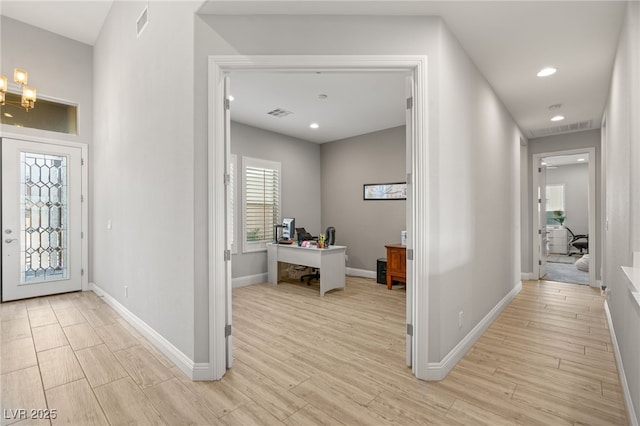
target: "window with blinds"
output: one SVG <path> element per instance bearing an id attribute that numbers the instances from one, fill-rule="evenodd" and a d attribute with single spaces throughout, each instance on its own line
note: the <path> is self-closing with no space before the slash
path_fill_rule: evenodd
<path id="1" fill-rule="evenodd" d="M 274 224 L 279 223 L 280 213 L 280 176 L 281 170 L 280 163 L 247 157 L 243 157 L 243 217 L 244 221 L 243 238 L 243 252 L 265 250 L 265 243 L 275 241 Z"/>

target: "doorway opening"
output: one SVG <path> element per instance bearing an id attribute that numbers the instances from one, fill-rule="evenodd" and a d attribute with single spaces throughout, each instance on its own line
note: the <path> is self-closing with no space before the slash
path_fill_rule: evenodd
<path id="1" fill-rule="evenodd" d="M 595 273 L 596 266 L 595 195 L 595 148 L 585 150 L 576 150 L 538 154 L 534 156 L 534 189 L 536 210 L 534 214 L 534 263 L 537 267 L 536 279 L 596 286 Z"/>
<path id="2" fill-rule="evenodd" d="M 231 276 L 229 239 L 214 238 L 218 235 L 226 235 L 227 230 L 226 177 L 213 171 L 222 170 L 228 172 L 230 115 L 224 105 L 228 102 L 229 74 L 239 70 L 251 71 L 364 72 L 397 71 L 409 73 L 411 77 L 411 95 L 408 99 L 406 140 L 407 200 L 406 208 L 408 261 L 407 266 L 407 360 L 417 378 L 427 378 L 427 310 L 414 308 L 427 306 L 428 284 L 427 278 L 428 238 L 427 144 L 426 139 L 426 57 L 412 57 L 297 56 L 215 57 L 210 57 L 210 110 L 214 114 L 210 119 L 209 157 L 210 183 L 210 293 L 209 303 L 210 319 L 210 378 L 215 379 L 222 378 L 232 359 L 231 308 Z M 412 285 L 416 276 L 422 278 L 420 287 Z M 413 251 L 419 249 L 422 256 L 414 258 Z"/>

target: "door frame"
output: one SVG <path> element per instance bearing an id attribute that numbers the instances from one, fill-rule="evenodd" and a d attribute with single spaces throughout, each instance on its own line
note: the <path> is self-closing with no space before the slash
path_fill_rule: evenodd
<path id="1" fill-rule="evenodd" d="M 538 274 L 536 271 L 539 259 L 538 245 L 538 230 L 540 227 L 540 220 L 537 214 L 537 193 L 538 179 L 537 166 L 542 158 L 565 155 L 571 155 L 585 153 L 589 154 L 588 177 L 588 208 L 589 256 L 589 285 L 592 287 L 598 287 L 595 271 L 598 250 L 596 228 L 596 150 L 593 146 L 589 148 L 585 148 L 557 151 L 533 154 L 532 159 L 532 185 L 531 189 L 532 193 L 533 210 L 532 231 L 532 246 L 534 275 L 536 278 Z"/>
<path id="2" fill-rule="evenodd" d="M 80 148 L 82 161 L 81 170 L 81 236 L 82 234 L 81 243 L 80 260 L 82 272 L 81 273 L 81 290 L 86 291 L 90 290 L 88 280 L 89 272 L 88 251 L 88 204 L 89 200 L 88 195 L 88 144 L 81 142 L 74 142 L 44 137 L 4 132 L 0 132 L 0 140 L 5 138 L 49 145 L 55 145 L 69 147 Z M 2 285 L 0 273 L 0 289 Z"/>
<path id="3" fill-rule="evenodd" d="M 226 234 L 225 182 L 226 158 L 224 134 L 224 76 L 232 71 L 353 71 L 362 72 L 399 71 L 411 73 L 414 84 L 413 117 L 411 132 L 411 144 L 406 147 L 413 159 L 407 171 L 407 191 L 411 194 L 412 206 L 407 206 L 407 248 L 414 259 L 407 262 L 407 290 L 411 298 L 411 323 L 406 326 L 412 335 L 411 356 L 413 373 L 420 379 L 428 379 L 428 373 L 429 237 L 429 161 L 427 93 L 427 57 L 423 55 L 255 55 L 251 56 L 227 55 L 221 56 L 209 56 L 209 69 L 208 169 L 209 221 L 209 360 L 207 379 L 218 380 L 225 374 L 227 357 L 225 331 L 229 284 L 225 275 L 226 266 L 225 253 L 228 245 L 224 238 L 215 238 Z"/>

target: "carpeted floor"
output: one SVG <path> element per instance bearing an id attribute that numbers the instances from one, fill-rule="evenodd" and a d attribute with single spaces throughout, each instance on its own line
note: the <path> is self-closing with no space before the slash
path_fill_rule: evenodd
<path id="1" fill-rule="evenodd" d="M 544 278 L 548 280 L 589 285 L 589 276 L 588 272 L 584 272 L 577 269 L 573 263 L 567 263 L 571 261 L 575 262 L 578 258 L 573 259 L 569 256 L 561 256 L 564 258 L 562 262 L 553 261 L 548 258 L 547 265 L 547 273 Z"/>

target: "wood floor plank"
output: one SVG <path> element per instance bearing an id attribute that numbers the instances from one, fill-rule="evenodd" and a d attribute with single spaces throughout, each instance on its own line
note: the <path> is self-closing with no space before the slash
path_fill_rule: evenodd
<path id="1" fill-rule="evenodd" d="M 103 344 L 79 350 L 75 352 L 78 360 L 90 385 L 94 388 L 117 380 L 128 376 L 128 374 L 110 350 Z"/>
<path id="2" fill-rule="evenodd" d="M 162 425 L 166 424 L 151 402 L 143 392 L 135 384 L 129 377 L 94 388 L 93 390 L 109 422 L 114 425 L 125 424 L 148 425 Z"/>
<path id="3" fill-rule="evenodd" d="M 32 329 L 33 335 L 33 339 L 35 344 L 35 348 L 37 352 L 63 346 L 70 345 L 59 323 L 52 324 L 34 328 Z"/>
<path id="4" fill-rule="evenodd" d="M 174 377 L 173 373 L 166 367 L 161 364 L 147 349 L 140 345 L 136 345 L 113 353 L 129 375 L 138 386 L 143 389 L 147 387 L 155 385 Z"/>
<path id="5" fill-rule="evenodd" d="M 171 425 L 187 424 L 202 425 L 217 424 L 217 416 L 204 404 L 202 400 L 187 388 L 181 381 L 175 378 L 166 381 L 144 389 L 144 392 L 156 409 L 161 415 L 164 421 Z"/>
<path id="6" fill-rule="evenodd" d="M 38 364 L 34 345 L 31 337 L 27 337 L 6 342 L 3 341 L 0 350 L 0 374 L 3 374 L 30 367 L 35 366 Z"/>
<path id="7" fill-rule="evenodd" d="M 90 426 L 94 425 L 99 426 L 105 426 L 109 425 L 107 420 L 100 405 L 86 380 L 83 379 L 60 386 L 45 390 L 49 407 L 56 410 L 56 418 L 53 423 L 58 424 L 83 425 Z"/>
<path id="8" fill-rule="evenodd" d="M 103 344 L 103 341 L 91 326 L 87 323 L 80 323 L 64 327 L 63 330 L 72 348 L 77 351 L 78 350 L 97 345 Z"/>
<path id="9" fill-rule="evenodd" d="M 45 389 L 48 389 L 85 378 L 84 373 L 73 352 L 70 346 L 64 346 L 40 352 L 37 355 L 42 377 L 42 381 Z"/>
<path id="10" fill-rule="evenodd" d="M 12 415 L 7 415 L 7 410 L 15 410 L 9 413 L 15 413 L 21 409 L 46 409 L 47 405 L 45 399 L 44 392 L 40 376 L 40 372 L 38 366 L 34 366 L 9 373 L 3 374 L 0 379 L 0 405 L 3 410 L 2 424 L 11 424 L 21 420 L 20 416 L 16 414 Z"/>
<path id="11" fill-rule="evenodd" d="M 308 404 L 301 408 L 283 422 L 289 426 L 340 426 L 345 424 L 324 413 L 323 411 L 316 408 L 312 404 Z"/>

